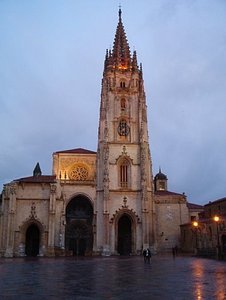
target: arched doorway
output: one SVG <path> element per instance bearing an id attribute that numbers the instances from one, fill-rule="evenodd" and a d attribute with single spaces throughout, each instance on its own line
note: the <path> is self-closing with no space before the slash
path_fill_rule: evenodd
<path id="1" fill-rule="evenodd" d="M 78 256 L 91 255 L 93 246 L 93 231 L 92 227 L 93 215 L 93 208 L 91 204 L 89 199 L 85 196 L 79 195 L 70 201 L 66 208 L 66 222 L 65 243 L 66 251 L 69 251 L 71 255 Z"/>
<path id="2" fill-rule="evenodd" d="M 127 215 L 125 214 L 119 219 L 118 224 L 118 248 L 117 250 L 120 255 L 130 255 L 132 251 L 132 225 L 131 218 Z"/>
<path id="3" fill-rule="evenodd" d="M 29 226 L 26 232 L 25 250 L 25 254 L 28 256 L 32 256 L 34 257 L 38 255 L 39 253 L 40 236 L 40 232 L 38 226 L 34 224 L 33 224 Z"/>

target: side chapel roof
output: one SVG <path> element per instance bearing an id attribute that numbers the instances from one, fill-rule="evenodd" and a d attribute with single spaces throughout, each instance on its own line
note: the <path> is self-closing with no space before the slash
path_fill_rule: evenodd
<path id="1" fill-rule="evenodd" d="M 14 182 L 34 183 L 51 183 L 55 182 L 56 178 L 56 176 L 54 175 L 42 175 L 41 169 L 39 163 L 37 163 L 33 171 L 33 176 L 25 177 L 17 179 L 14 180 Z"/>

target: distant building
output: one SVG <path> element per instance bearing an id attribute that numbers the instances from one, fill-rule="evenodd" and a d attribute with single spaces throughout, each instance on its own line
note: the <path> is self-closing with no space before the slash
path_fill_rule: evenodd
<path id="1" fill-rule="evenodd" d="M 217 215 L 225 219 L 226 217 L 226 197 L 223 198 L 219 199 L 218 199 L 214 201 L 210 202 L 204 206 L 204 211 L 206 219 L 207 218 L 211 218 Z"/>
<path id="2" fill-rule="evenodd" d="M 226 259 L 226 198 L 223 198 L 210 202 L 203 207 L 203 212 L 199 212 L 199 217 L 191 220 L 188 224 L 181 224 L 181 244 L 182 250 L 187 251 L 192 251 L 196 252 L 199 256 L 209 256 L 216 257 L 222 259 Z"/>
<path id="3" fill-rule="evenodd" d="M 204 210 L 204 207 L 201 205 L 196 204 L 192 203 L 190 203 L 188 202 L 187 204 L 189 211 L 190 220 L 191 222 L 196 221 L 198 221 L 200 217 L 200 214 L 202 214 Z"/>
<path id="4" fill-rule="evenodd" d="M 153 180 L 151 155 L 149 145 L 146 98 L 144 88 L 142 66 L 138 66 L 136 51 L 131 55 L 129 46 L 122 21 L 120 8 L 119 18 L 112 50 L 107 50 L 104 65 L 101 95 L 97 152 L 79 148 L 61 151 L 53 153 L 53 168 L 52 175 L 44 176 L 38 163 L 34 170 L 33 176 L 17 179 L 4 186 L 2 197 L 0 225 L 0 254 L 5 257 L 20 256 L 93 255 L 136 255 L 141 253 L 143 248 L 149 247 L 154 251 L 167 251 L 176 245 L 180 248 L 180 225 L 190 221 L 189 211 L 185 195 L 168 191 L 167 178 L 160 170 Z"/>

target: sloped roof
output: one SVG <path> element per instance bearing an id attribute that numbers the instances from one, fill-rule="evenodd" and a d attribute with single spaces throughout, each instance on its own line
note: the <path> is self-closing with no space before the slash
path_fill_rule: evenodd
<path id="1" fill-rule="evenodd" d="M 83 154 L 96 154 L 96 152 L 86 149 L 82 148 L 78 148 L 74 149 L 65 150 L 54 152 L 54 154 L 61 153 L 68 153 Z"/>
<path id="2" fill-rule="evenodd" d="M 192 203 L 189 203 L 188 201 L 187 206 L 189 209 L 203 209 L 205 208 L 201 205 L 196 204 Z"/>
<path id="3" fill-rule="evenodd" d="M 41 175 L 39 176 L 33 176 L 21 178 L 14 180 L 14 182 L 18 182 L 35 183 L 50 183 L 55 182 L 56 176 L 46 175 Z"/>
<path id="4" fill-rule="evenodd" d="M 160 191 L 155 191 L 154 194 L 160 196 L 166 196 L 169 195 L 167 196 L 173 195 L 171 196 L 175 195 L 182 196 L 186 196 L 183 194 L 178 193 L 167 191 L 162 191 L 164 190 Z"/>
<path id="5" fill-rule="evenodd" d="M 205 206 L 211 205 L 222 202 L 226 201 L 226 197 L 224 197 L 219 199 L 218 199 L 214 201 L 210 201 L 207 205 L 206 203 Z"/>

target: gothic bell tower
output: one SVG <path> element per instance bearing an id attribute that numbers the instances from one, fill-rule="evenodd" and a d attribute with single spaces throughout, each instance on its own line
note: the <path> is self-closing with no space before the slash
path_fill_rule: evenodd
<path id="1" fill-rule="evenodd" d="M 98 138 L 97 163 L 96 221 L 96 250 L 106 255 L 115 254 L 138 254 L 145 247 L 150 247 L 154 245 L 155 238 L 153 188 L 152 167 L 148 137 L 147 110 L 142 70 L 141 64 L 139 68 L 137 61 L 136 51 L 131 55 L 122 20 L 121 9 L 119 9 L 119 18 L 112 50 L 106 50 L 102 83 Z"/>

